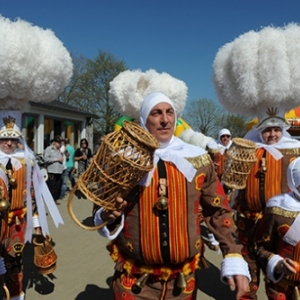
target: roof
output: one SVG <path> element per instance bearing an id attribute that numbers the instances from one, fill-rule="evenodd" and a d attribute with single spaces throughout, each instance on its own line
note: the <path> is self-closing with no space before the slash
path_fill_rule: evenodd
<path id="1" fill-rule="evenodd" d="M 66 103 L 56 100 L 53 101 L 45 103 L 41 102 L 36 102 L 30 101 L 30 105 L 36 107 L 41 107 L 57 111 L 58 109 L 61 111 L 70 112 L 75 113 L 79 115 L 84 115 L 85 117 L 89 117 L 98 118 L 98 116 L 89 112 L 70 105 Z"/>

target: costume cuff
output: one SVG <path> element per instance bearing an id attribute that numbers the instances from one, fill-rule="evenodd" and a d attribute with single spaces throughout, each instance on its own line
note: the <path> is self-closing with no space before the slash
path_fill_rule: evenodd
<path id="1" fill-rule="evenodd" d="M 275 271 L 275 268 L 278 263 L 279 262 L 283 260 L 283 259 L 284 258 L 279 255 L 272 255 L 272 257 L 268 260 L 267 269 L 267 275 L 270 280 L 275 283 L 281 280 L 284 275 L 283 273 L 279 273 Z"/>
<path id="2" fill-rule="evenodd" d="M 105 226 L 97 231 L 102 236 L 107 238 L 110 240 L 112 240 L 116 238 L 119 234 L 123 228 L 124 224 L 124 214 L 121 215 L 121 220 L 120 224 L 117 229 L 112 236 L 107 226 Z M 94 222 L 95 226 L 97 226 L 103 224 L 104 222 L 101 218 L 101 213 L 103 210 L 103 208 L 100 208 L 95 214 L 94 218 Z"/>
<path id="3" fill-rule="evenodd" d="M 33 218 L 33 228 L 41 227 L 39 220 L 38 215 L 34 215 Z"/>
<path id="4" fill-rule="evenodd" d="M 10 298 L 10 300 L 25 300 L 25 294 L 22 292 L 20 295 Z"/>
<path id="5" fill-rule="evenodd" d="M 5 274 L 7 270 L 6 270 L 4 258 L 2 256 L 0 259 L 0 275 L 1 275 Z"/>
<path id="6" fill-rule="evenodd" d="M 237 254 L 231 254 L 226 256 L 225 257 L 221 264 L 221 280 L 223 283 L 227 283 L 227 278 L 233 276 L 238 275 L 242 275 L 247 277 L 250 283 L 251 279 L 247 262 L 243 259 L 241 255 Z"/>

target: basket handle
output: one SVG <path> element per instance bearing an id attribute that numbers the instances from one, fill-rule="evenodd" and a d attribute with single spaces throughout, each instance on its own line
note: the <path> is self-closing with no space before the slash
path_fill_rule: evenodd
<path id="1" fill-rule="evenodd" d="M 69 195 L 67 207 L 68 207 L 68 211 L 73 221 L 80 227 L 86 230 L 91 231 L 95 231 L 100 229 L 104 227 L 108 224 L 108 221 L 106 221 L 101 224 L 97 226 L 87 226 L 83 224 L 78 220 L 73 211 L 72 202 L 73 202 L 74 194 L 77 189 L 77 183 L 72 190 Z"/>

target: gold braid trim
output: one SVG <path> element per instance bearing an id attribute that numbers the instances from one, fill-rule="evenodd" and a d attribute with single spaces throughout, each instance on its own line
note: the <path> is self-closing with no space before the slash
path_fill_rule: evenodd
<path id="1" fill-rule="evenodd" d="M 206 166 L 212 163 L 211 159 L 208 153 L 195 157 L 190 158 L 186 158 L 193 166 L 194 168 L 198 169 L 198 168 Z"/>
<path id="2" fill-rule="evenodd" d="M 300 148 L 284 149 L 279 149 L 275 148 L 283 154 L 291 154 L 300 155 Z"/>
<path id="3" fill-rule="evenodd" d="M 295 219 L 299 213 L 298 211 L 288 211 L 283 209 L 279 207 L 275 207 L 276 206 L 272 207 L 267 207 L 265 213 L 268 214 L 272 214 L 282 216 L 288 218 Z"/>

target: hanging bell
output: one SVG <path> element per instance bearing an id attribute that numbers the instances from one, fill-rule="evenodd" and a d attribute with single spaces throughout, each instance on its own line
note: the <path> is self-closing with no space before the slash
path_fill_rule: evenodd
<path id="1" fill-rule="evenodd" d="M 21 224 L 20 220 L 18 216 L 16 216 L 15 219 L 15 225 L 18 226 Z"/>
<path id="2" fill-rule="evenodd" d="M 300 295 L 299 290 L 297 286 L 295 286 L 294 291 L 294 298 L 292 299 L 296 300 L 300 300 Z"/>
<path id="3" fill-rule="evenodd" d="M 178 288 L 185 289 L 187 285 L 186 279 L 184 274 L 181 272 L 179 272 L 177 278 L 177 282 L 176 284 Z"/>
<path id="4" fill-rule="evenodd" d="M 3 199 L 0 201 L 0 212 L 4 212 L 8 210 L 10 206 L 10 203 L 7 201 Z"/>
<path id="5" fill-rule="evenodd" d="M 148 279 L 149 275 L 148 273 L 143 273 L 140 278 L 136 281 L 135 285 L 141 289 L 143 288 L 146 283 Z"/>
<path id="6" fill-rule="evenodd" d="M 16 184 L 16 177 L 15 179 L 12 175 L 12 170 L 7 170 L 7 175 L 9 179 L 9 183 L 11 186 L 15 186 Z"/>
<path id="7" fill-rule="evenodd" d="M 159 210 L 164 210 L 168 209 L 168 199 L 166 197 L 162 196 L 161 196 L 155 204 L 155 207 Z"/>
<path id="8" fill-rule="evenodd" d="M 16 179 L 17 178 L 11 177 L 10 177 L 9 180 L 9 184 L 12 186 L 16 186 L 16 182 L 17 184 Z"/>

